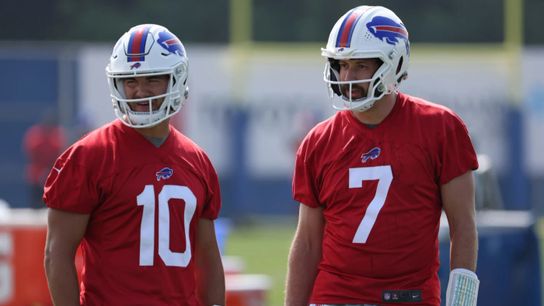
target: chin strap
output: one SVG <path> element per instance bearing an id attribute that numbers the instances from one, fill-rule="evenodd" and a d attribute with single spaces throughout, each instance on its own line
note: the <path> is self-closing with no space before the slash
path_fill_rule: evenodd
<path id="1" fill-rule="evenodd" d="M 480 281 L 475 273 L 467 269 L 457 268 L 450 272 L 446 295 L 446 306 L 476 306 L 479 286 Z"/>

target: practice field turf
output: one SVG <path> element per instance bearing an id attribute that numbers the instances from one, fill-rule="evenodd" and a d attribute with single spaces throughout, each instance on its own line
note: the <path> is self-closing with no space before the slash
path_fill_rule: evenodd
<path id="1" fill-rule="evenodd" d="M 245 266 L 244 273 L 255 274 L 264 274 L 269 276 L 271 280 L 271 288 L 268 295 L 268 306 L 276 306 L 283 305 L 284 293 L 284 285 L 287 266 L 287 258 L 289 249 L 296 226 L 296 219 L 268 220 L 258 220 L 249 225 L 237 226 L 233 227 L 226 242 L 225 249 L 225 255 L 230 256 L 236 256 L 242 259 Z"/>

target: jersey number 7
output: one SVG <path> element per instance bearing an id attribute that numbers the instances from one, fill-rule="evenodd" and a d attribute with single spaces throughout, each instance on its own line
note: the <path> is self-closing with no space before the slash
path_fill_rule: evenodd
<path id="1" fill-rule="evenodd" d="M 393 177 L 390 165 L 387 166 L 364 167 L 352 168 L 349 169 L 349 188 L 362 188 L 364 180 L 378 180 L 377 190 L 374 197 L 366 209 L 366 211 L 358 227 L 352 242 L 359 244 L 365 244 L 378 216 L 385 202 Z"/>

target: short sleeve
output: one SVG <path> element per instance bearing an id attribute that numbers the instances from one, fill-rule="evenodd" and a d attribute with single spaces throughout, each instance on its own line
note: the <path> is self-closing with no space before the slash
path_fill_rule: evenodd
<path id="1" fill-rule="evenodd" d="M 318 191 L 316 177 L 316 170 L 314 167 L 314 163 L 312 160 L 310 150 L 312 137 L 309 134 L 302 142 L 298 150 L 297 151 L 293 176 L 292 187 L 292 192 L 294 200 L 309 206 L 312 207 L 319 207 L 320 205 L 318 198 Z"/>
<path id="2" fill-rule="evenodd" d="M 441 185 L 445 184 L 470 170 L 476 170 L 478 166 L 477 156 L 467 129 L 464 123 L 456 114 L 448 116 L 444 127 L 444 134 L 442 138 L 440 152 L 441 152 L 440 161 L 439 181 Z"/>
<path id="3" fill-rule="evenodd" d="M 202 217 L 208 219 L 213 220 L 217 219 L 221 208 L 221 196 L 219 183 L 217 174 L 213 166 L 209 160 L 205 155 L 205 172 L 204 174 L 206 178 L 207 190 L 208 193 L 206 198 L 206 202 L 203 209 L 202 213 Z"/>
<path id="4" fill-rule="evenodd" d="M 89 214 L 99 202 L 99 194 L 96 180 L 92 177 L 93 173 L 85 165 L 85 156 L 82 151 L 72 146 L 58 158 L 45 183 L 43 200 L 48 207 L 71 212 Z"/>

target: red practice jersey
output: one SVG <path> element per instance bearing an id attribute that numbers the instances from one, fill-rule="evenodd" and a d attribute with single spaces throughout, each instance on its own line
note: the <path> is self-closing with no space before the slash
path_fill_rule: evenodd
<path id="1" fill-rule="evenodd" d="M 313 128 L 303 141 L 297 153 L 293 185 L 294 199 L 311 207 L 323 207 L 325 225 L 322 247 L 322 257 L 311 297 L 311 303 L 373 303 L 384 305 L 396 294 L 403 290 L 422 300 L 418 305 L 440 305 L 440 297 L 438 246 L 438 232 L 442 206 L 440 187 L 454 178 L 478 167 L 477 157 L 463 121 L 448 108 L 400 93 L 391 113 L 378 126 L 369 127 L 356 120 L 350 111 L 342 111 Z"/>
<path id="2" fill-rule="evenodd" d="M 116 120 L 90 134 L 70 147 L 56 162 L 46 182 L 44 200 L 48 207 L 70 212 L 90 214 L 90 219 L 81 246 L 84 259 L 80 297 L 82 305 L 198 305 L 195 289 L 195 244 L 197 223 L 199 218 L 216 219 L 220 209 L 220 192 L 217 175 L 206 154 L 188 138 L 172 127 L 166 141 L 158 148 L 133 129 Z"/>

